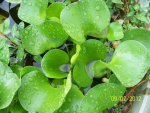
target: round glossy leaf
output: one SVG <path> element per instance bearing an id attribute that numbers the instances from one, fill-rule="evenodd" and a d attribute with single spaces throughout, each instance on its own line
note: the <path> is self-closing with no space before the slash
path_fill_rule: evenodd
<path id="1" fill-rule="evenodd" d="M 0 63 L 0 109 L 6 108 L 11 102 L 14 96 L 20 85 L 20 80 L 17 75 L 13 73 L 11 69 L 5 64 L 1 62 Z"/>
<path id="2" fill-rule="evenodd" d="M 110 24 L 108 28 L 108 32 L 107 36 L 108 40 L 113 41 L 122 39 L 124 35 L 123 33 L 123 29 L 121 24 L 118 23 L 120 22 L 114 22 Z"/>
<path id="3" fill-rule="evenodd" d="M 66 52 L 62 51 L 63 50 L 53 49 L 55 50 L 51 50 L 45 54 L 43 58 L 41 63 L 42 69 L 46 76 L 50 78 L 63 78 L 67 76 L 68 74 L 67 72 L 69 71 L 68 67 L 69 57 Z"/>
<path id="4" fill-rule="evenodd" d="M 86 64 L 85 64 L 81 62 L 77 62 L 73 69 L 73 78 L 77 84 L 81 87 L 87 87 L 92 84 L 93 78 L 93 76 L 89 74 L 91 74 L 92 73 L 88 73 L 86 69 Z"/>
<path id="5" fill-rule="evenodd" d="M 122 84 L 127 87 L 131 87 L 135 85 L 142 80 L 142 79 L 148 70 L 149 67 L 148 52 L 144 45 L 136 41 L 132 40 L 128 40 L 120 44 L 118 48 L 116 49 L 113 57 L 111 62 L 108 65 L 109 68 L 111 69 Z"/>
<path id="6" fill-rule="evenodd" d="M 44 53 L 45 51 L 50 49 L 53 48 L 59 47 L 61 45 L 67 40 L 68 36 L 63 29 L 61 25 L 62 24 L 60 24 L 56 22 L 50 21 L 46 21 L 46 22 L 40 25 L 31 25 L 26 28 L 25 29 L 20 31 L 22 38 L 22 42 L 24 47 L 26 51 L 34 55 L 38 55 Z"/>
<path id="7" fill-rule="evenodd" d="M 125 32 L 125 35 L 123 39 L 124 41 L 127 40 L 135 40 L 140 42 L 141 43 L 148 49 L 148 50 L 150 54 L 150 31 L 145 29 L 138 29 L 140 28 L 136 29 L 128 30 Z"/>
<path id="8" fill-rule="evenodd" d="M 65 4 L 61 2 L 55 2 L 51 4 L 47 9 L 47 18 L 51 19 L 49 18 L 54 17 L 60 18 L 60 14 L 63 9 L 65 6 Z"/>
<path id="9" fill-rule="evenodd" d="M 8 64 L 9 62 L 9 58 L 10 56 L 8 44 L 6 43 L 6 39 L 2 38 L 1 40 L 0 38 L 0 61 L 5 63 Z"/>
<path id="10" fill-rule="evenodd" d="M 78 44 L 77 49 L 77 53 L 73 56 L 72 61 L 72 62 L 76 64 L 75 65 L 73 71 L 73 77 L 75 81 L 78 85 L 82 87 L 86 87 L 90 85 L 92 83 L 92 79 L 94 76 L 94 74 L 92 68 L 95 62 L 96 61 L 102 59 L 104 59 L 106 56 L 106 48 L 100 41 L 92 39 L 91 39 L 89 40 L 88 40 L 84 43 L 79 46 Z"/>
<path id="11" fill-rule="evenodd" d="M 43 23 L 45 21 L 46 15 L 46 11 L 48 3 L 48 0 L 43 0 L 45 1 L 39 0 L 22 0 L 18 13 L 18 17 L 22 20 L 28 23 L 37 25 Z"/>
<path id="12" fill-rule="evenodd" d="M 26 66 L 21 70 L 20 75 L 21 76 L 22 76 L 32 71 L 41 71 L 41 69 L 37 67 L 31 66 Z"/>
<path id="13" fill-rule="evenodd" d="M 65 30 L 76 43 L 80 43 L 84 42 L 87 35 L 90 35 L 96 37 L 100 37 L 101 32 L 109 25 L 110 18 L 110 14 L 109 10 L 107 6 L 103 0 L 80 0 L 80 1 L 73 3 L 69 5 L 63 9 L 60 17 L 61 21 L 62 24 Z"/>
<path id="14" fill-rule="evenodd" d="M 127 40 L 134 40 L 138 41 L 143 44 L 143 45 L 147 47 L 147 48 L 150 53 L 150 31 L 145 29 L 143 29 L 137 28 L 139 29 L 134 29 L 126 31 L 123 39 L 124 41 Z"/>
<path id="15" fill-rule="evenodd" d="M 124 88 L 123 86 L 112 83 L 105 83 L 97 85 L 90 90 L 88 92 L 82 100 L 79 105 L 79 108 L 77 109 L 77 113 L 98 113 L 105 109 L 113 107 L 119 100 L 112 100 L 112 97 L 120 97 L 124 94 L 125 90 L 125 86 Z"/>
<path id="16" fill-rule="evenodd" d="M 86 64 L 91 62 L 95 60 L 104 59 L 105 59 L 106 55 L 106 48 L 105 46 L 101 41 L 93 39 L 90 39 L 88 40 L 82 44 L 81 45 L 77 45 L 76 48 L 76 54 L 72 57 L 71 61 L 73 65 L 74 64 L 77 62 L 82 62 L 86 63 Z"/>
<path id="17" fill-rule="evenodd" d="M 66 97 L 65 102 L 63 104 L 55 113 L 77 113 L 75 112 L 77 107 L 77 106 L 84 96 L 77 86 L 73 85 Z"/>
<path id="18" fill-rule="evenodd" d="M 31 112 L 36 113 L 34 112 L 43 113 L 52 113 L 59 108 L 62 104 L 64 100 L 64 99 L 69 91 L 71 87 L 71 75 L 69 74 L 65 85 L 58 88 L 53 88 L 50 84 L 47 78 L 39 71 L 33 71 L 31 72 L 26 74 L 22 79 L 22 83 L 18 93 L 18 97 L 20 102 L 24 109 L 25 109 L 29 112 Z"/>

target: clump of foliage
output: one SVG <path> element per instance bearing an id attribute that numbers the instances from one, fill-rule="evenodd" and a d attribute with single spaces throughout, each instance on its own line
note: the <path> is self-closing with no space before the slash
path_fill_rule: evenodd
<path id="1" fill-rule="evenodd" d="M 133 0 L 127 4 L 127 3 L 120 0 L 112 0 L 110 3 L 109 0 L 87 0 L 71 1 L 55 2 L 51 0 L 5 0 L 12 3 L 20 3 L 20 6 L 18 10 L 18 17 L 23 21 L 18 24 L 14 24 L 12 28 L 9 27 L 10 23 L 10 19 L 7 19 L 0 24 L 0 112 L 5 113 L 56 113 L 103 113 L 117 105 L 120 100 L 118 99 L 112 101 L 112 96 L 121 97 L 127 94 L 129 89 L 131 89 L 140 83 L 144 78 L 150 67 L 150 31 L 143 28 L 148 24 L 148 22 L 145 16 L 149 14 L 142 14 L 138 4 L 134 4 Z M 120 16 L 114 17 L 114 12 L 120 12 Z M 33 65 L 36 63 L 40 64 L 40 66 Z M 120 24 L 120 18 L 124 22 Z M 129 27 L 129 25 L 134 27 Z"/>

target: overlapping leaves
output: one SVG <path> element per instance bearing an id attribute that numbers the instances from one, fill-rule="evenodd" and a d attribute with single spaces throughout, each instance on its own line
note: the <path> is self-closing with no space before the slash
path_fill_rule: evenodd
<path id="1" fill-rule="evenodd" d="M 47 21 L 42 24 L 40 25 L 31 25 L 24 29 L 20 31 L 20 34 L 22 38 L 22 42 L 24 47 L 26 51 L 34 55 L 38 55 L 43 53 L 47 50 L 49 50 L 49 49 L 58 47 L 64 43 L 68 37 L 68 36 L 59 23 L 51 21 Z"/>
<path id="2" fill-rule="evenodd" d="M 108 67 L 112 70 L 123 85 L 127 87 L 131 87 L 135 85 L 142 80 L 142 79 L 147 72 L 149 68 L 149 55 L 147 49 L 146 50 L 145 46 L 138 42 L 133 40 L 128 40 L 130 41 L 126 41 L 121 44 L 120 45 L 116 50 L 114 53 L 114 55 L 111 62 L 108 65 Z"/>
<path id="3" fill-rule="evenodd" d="M 114 22 L 110 24 L 108 28 L 108 32 L 107 36 L 108 40 L 112 41 L 117 40 L 119 40 L 123 38 L 124 37 L 123 30 L 122 26 L 117 22 Z"/>
<path id="4" fill-rule="evenodd" d="M 20 86 L 18 97 L 21 104 L 27 111 L 31 112 L 48 113 L 52 113 L 61 106 L 64 100 L 64 99 L 71 87 L 71 75 L 68 75 L 68 78 L 64 86 L 60 86 L 59 88 L 54 88 L 49 84 L 48 79 L 41 73 L 43 72 L 37 71 L 32 71 L 23 76 L 21 87 Z"/>
<path id="5" fill-rule="evenodd" d="M 77 113 L 85 113 L 83 112 L 90 113 L 97 113 L 102 112 L 102 111 L 115 105 L 119 100 L 114 101 L 111 99 L 113 96 L 117 96 L 118 97 L 123 95 L 125 91 L 125 87 L 123 87 L 123 86 L 111 83 L 103 83 L 105 84 L 101 84 L 94 87 L 90 90 L 89 91 L 81 101 L 79 105 L 79 107 L 77 111 Z"/>
<path id="6" fill-rule="evenodd" d="M 100 41 L 92 39 L 91 39 L 89 40 L 88 40 L 84 43 L 80 45 L 77 45 L 76 49 L 76 53 L 72 58 L 72 64 L 74 64 L 73 75 L 73 77 L 77 84 L 82 87 L 86 87 L 90 85 L 92 83 L 92 79 L 94 76 L 94 75 L 92 68 L 93 64 L 94 66 L 95 61 L 104 59 L 106 56 L 106 48 Z"/>
<path id="7" fill-rule="evenodd" d="M 125 91 L 125 87 L 112 83 L 103 83 L 105 84 L 100 84 L 94 87 L 88 91 L 88 92 L 84 97 L 83 95 L 79 89 L 75 86 L 72 86 L 72 87 L 66 98 L 66 100 L 62 106 L 56 113 L 89 113 L 99 113 L 106 109 L 107 108 L 109 108 L 116 104 L 119 100 L 112 101 L 112 97 L 114 96 L 118 96 L 118 97 L 123 95 Z"/>
<path id="8" fill-rule="evenodd" d="M 60 14 L 63 9 L 64 9 L 65 5 L 64 3 L 59 2 L 55 2 L 51 4 L 47 9 L 47 18 L 52 19 L 50 18 L 57 17 L 55 18 L 60 18 Z"/>
<path id="9" fill-rule="evenodd" d="M 80 0 L 67 6 L 62 3 L 55 2 L 52 0 L 31 0 L 33 1 L 26 0 L 22 0 L 18 15 L 20 19 L 30 24 L 25 28 L 20 29 L 21 44 L 18 48 L 23 47 L 29 54 L 40 56 L 41 69 L 33 66 L 19 67 L 16 69 L 17 65 L 11 66 L 16 75 L 12 71 L 8 66 L 9 62 L 9 49 L 5 39 L 0 39 L 0 109 L 7 108 L 11 103 L 10 111 L 15 113 L 17 108 L 23 112 L 40 113 L 102 113 L 104 110 L 114 106 L 119 100 L 112 101 L 111 98 L 114 96 L 121 97 L 124 93 L 126 89 L 125 87 L 132 87 L 142 80 L 149 68 L 150 64 L 149 60 L 150 50 L 149 41 L 150 32 L 147 30 L 137 29 L 126 31 L 124 36 L 122 27 L 119 23 L 115 22 L 110 24 L 110 14 L 108 8 L 103 0 Z M 94 39 L 90 39 L 86 40 L 86 36 L 90 36 L 100 38 L 104 32 L 104 38 L 107 37 L 109 41 L 120 40 L 124 37 L 123 41 L 116 49 L 110 62 L 104 62 L 108 52 L 105 45 L 100 40 Z M 65 43 L 68 38 L 68 34 L 74 43 L 79 43 L 76 46 L 76 51 L 73 51 L 74 54 L 71 59 L 69 55 L 63 50 L 59 50 L 58 47 Z M 102 83 L 90 88 L 94 77 L 100 78 L 108 74 L 106 70 L 112 71 L 113 75 L 110 74 L 109 83 Z M 89 91 L 83 93 L 81 89 L 89 87 Z M 20 77 L 22 77 L 22 83 L 19 91 L 20 81 L 16 74 Z M 20 0 L 6 0 L 10 2 L 17 2 Z M 122 4 L 119 0 L 115 0 L 112 2 Z M 5 28 L 9 26 L 9 21 L 6 21 Z M 5 30 L 4 34 L 8 34 L 10 30 Z M 15 99 L 14 96 L 17 98 L 17 102 L 13 105 Z M 48 1 L 53 3 L 48 7 Z M 68 48 L 66 46 L 67 52 L 70 52 Z M 17 107 L 13 110 L 12 106 Z M 18 89 L 18 94 L 15 96 L 15 95 Z"/>
<path id="10" fill-rule="evenodd" d="M 135 40 L 141 43 L 146 47 L 150 54 L 150 43 L 149 45 L 150 41 L 150 31 L 145 29 L 143 29 L 137 28 L 139 29 L 134 29 L 126 31 L 125 34 L 123 41 L 128 40 Z"/>
<path id="11" fill-rule="evenodd" d="M 67 72 L 69 72 L 69 58 L 67 54 L 68 53 L 63 52 L 65 51 L 59 50 L 49 50 L 51 51 L 47 52 L 43 58 L 41 63 L 43 71 L 47 77 L 52 78 L 63 78 L 67 76 L 68 75 Z"/>
<path id="12" fill-rule="evenodd" d="M 11 69 L 5 64 L 1 62 L 0 63 L 0 90 L 1 88 L 0 93 L 0 109 L 2 109 L 8 107 L 11 102 L 13 99 L 13 98 L 21 83 L 20 80 L 17 75 L 13 73 Z"/>
<path id="13" fill-rule="evenodd" d="M 44 22 L 46 18 L 46 11 L 48 3 L 48 0 L 43 0 L 45 1 L 39 0 L 22 0 L 21 5 L 18 12 L 18 17 L 22 20 L 28 23 L 38 25 Z"/>
<path id="14" fill-rule="evenodd" d="M 100 33 L 109 25 L 110 18 L 110 14 L 109 10 L 106 5 L 104 1 L 102 0 L 80 0 L 80 1 L 73 3 L 64 8 L 61 14 L 61 18 L 60 16 L 61 22 L 65 30 L 73 40 L 74 42 L 79 43 L 83 43 L 85 40 L 87 35 L 98 37 L 100 37 Z"/>

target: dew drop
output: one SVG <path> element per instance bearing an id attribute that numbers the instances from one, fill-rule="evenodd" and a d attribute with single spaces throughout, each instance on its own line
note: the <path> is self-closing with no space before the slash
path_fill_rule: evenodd
<path id="1" fill-rule="evenodd" d="M 100 8 L 98 5 L 96 8 L 97 11 L 101 9 Z"/>
<path id="2" fill-rule="evenodd" d="M 29 6 L 32 6 L 32 3 L 30 1 Z"/>
<path id="3" fill-rule="evenodd" d="M 84 12 L 84 16 L 88 15 L 86 14 L 88 13 Z"/>
<path id="4" fill-rule="evenodd" d="M 96 15 L 96 19 L 99 19 L 101 17 L 97 16 Z"/>
<path id="5" fill-rule="evenodd" d="M 90 95 L 91 99 L 93 96 L 94 95 Z"/>
<path id="6" fill-rule="evenodd" d="M 97 107 L 96 110 L 97 111 L 100 109 Z"/>

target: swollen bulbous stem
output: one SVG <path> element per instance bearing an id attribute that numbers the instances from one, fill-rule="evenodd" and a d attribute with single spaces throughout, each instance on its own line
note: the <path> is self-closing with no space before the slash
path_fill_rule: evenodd
<path id="1" fill-rule="evenodd" d="M 95 62 L 94 66 L 93 64 L 94 77 L 99 78 L 103 77 L 107 72 L 107 64 L 106 63 L 101 61 L 102 60 L 97 60 L 99 61 Z"/>

